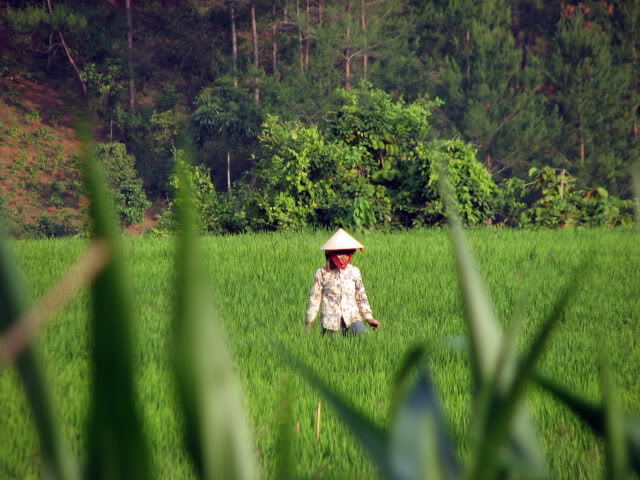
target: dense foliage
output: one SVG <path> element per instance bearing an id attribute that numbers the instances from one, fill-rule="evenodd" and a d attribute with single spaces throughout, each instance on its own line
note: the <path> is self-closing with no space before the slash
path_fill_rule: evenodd
<path id="1" fill-rule="evenodd" d="M 123 143 L 113 143 L 101 144 L 97 145 L 97 154 L 103 166 L 105 173 L 105 179 L 113 192 L 116 211 L 121 225 L 125 226 L 141 222 L 144 218 L 144 213 L 149 204 L 142 187 L 142 180 L 138 178 L 134 165 L 134 159 L 132 155 L 127 154 L 126 147 Z"/>
<path id="2" fill-rule="evenodd" d="M 12 53 L 3 57 L 1 72 L 56 81 L 95 113 L 102 141 L 125 143 L 150 198 L 171 196 L 177 139 L 187 138 L 216 191 L 217 219 L 206 230 L 229 231 L 300 228 L 305 225 L 355 224 L 365 228 L 389 228 L 436 224 L 443 221 L 431 165 L 435 158 L 453 158 L 451 176 L 460 183 L 459 206 L 467 223 L 502 222 L 512 226 L 545 225 L 615 224 L 625 221 L 627 207 L 617 198 L 631 198 L 629 167 L 640 154 L 640 2 L 573 0 L 568 2 L 506 1 L 337 0 L 224 2 L 216 0 L 184 2 L 134 2 L 131 10 L 120 0 L 47 2 L 8 0 L 2 7 Z M 539 201 L 543 187 L 527 174 L 532 167 L 542 172 L 546 166 L 575 178 L 572 197 L 558 202 Z"/>

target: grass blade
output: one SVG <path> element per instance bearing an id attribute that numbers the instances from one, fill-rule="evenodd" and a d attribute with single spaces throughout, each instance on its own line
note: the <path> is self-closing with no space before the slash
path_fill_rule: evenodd
<path id="1" fill-rule="evenodd" d="M 18 357 L 21 352 L 30 344 L 38 333 L 46 324 L 66 303 L 70 301 L 83 286 L 91 284 L 95 277 L 107 264 L 110 256 L 108 245 L 97 242 L 93 242 L 83 257 L 71 267 L 55 285 L 12 325 L 11 329 L 0 339 L 0 367 Z"/>
<path id="2" fill-rule="evenodd" d="M 201 477 L 207 479 L 236 479 L 247 480 L 257 478 L 253 445 L 242 407 L 243 403 L 238 382 L 235 377 L 230 359 L 215 319 L 216 315 L 209 300 L 210 294 L 205 285 L 201 268 L 202 260 L 198 246 L 194 211 L 191 205 L 191 186 L 183 164 L 179 164 L 180 186 L 178 208 L 178 219 L 181 229 L 176 257 L 176 303 L 174 317 L 174 334 L 173 357 L 178 397 L 185 421 L 185 431 L 187 448 Z"/>
<path id="3" fill-rule="evenodd" d="M 445 421 L 435 388 L 426 370 L 421 367 L 416 382 L 397 411 L 392 425 L 390 441 L 390 460 L 395 478 L 408 479 L 449 479 L 458 478 L 459 470 L 454 450 L 446 432 Z"/>
<path id="4" fill-rule="evenodd" d="M 595 405 L 581 398 L 572 392 L 537 372 L 533 374 L 533 380 L 545 390 L 568 408 L 586 424 L 590 427 L 595 434 L 601 437 L 605 437 L 607 428 L 605 408 L 602 406 Z M 624 435 L 629 463 L 637 475 L 640 474 L 640 418 L 625 415 L 623 421 Z"/>
<path id="5" fill-rule="evenodd" d="M 60 480 L 78 478 L 76 467 L 68 450 L 67 444 L 61 433 L 57 422 L 53 403 L 46 380 L 41 370 L 37 356 L 31 347 L 27 345 L 16 359 L 16 366 L 27 397 L 29 401 L 39 439 L 44 469 L 44 477 Z M 0 231 L 0 331 L 6 331 L 26 310 L 27 306 L 25 282 L 9 251 L 6 234 Z"/>
<path id="6" fill-rule="evenodd" d="M 506 418 L 508 425 L 510 453 L 499 455 L 503 439 L 493 429 L 493 412 L 498 411 L 494 402 L 504 395 L 512 384 L 516 366 L 516 341 L 515 336 L 505 339 L 497 319 L 493 305 L 470 252 L 458 213 L 455 209 L 452 193 L 447 180 L 446 171 L 440 169 L 440 192 L 446 207 L 458 273 L 465 304 L 465 318 L 470 339 L 471 361 L 476 386 L 479 416 L 473 419 L 476 445 L 473 455 L 471 471 L 472 478 L 482 478 L 491 477 L 500 462 L 500 457 L 514 458 L 525 464 L 530 475 L 534 477 L 546 476 L 546 466 L 537 439 L 534 428 L 524 404 L 520 402 L 513 406 L 514 410 L 512 418 Z M 491 437 L 495 441 L 485 441 Z"/>
<path id="7" fill-rule="evenodd" d="M 114 208 L 92 145 L 87 126 L 83 125 L 79 130 L 88 191 L 90 198 L 90 214 L 93 224 L 93 235 L 97 240 L 106 242 L 110 246 L 111 260 L 104 270 L 97 276 L 92 287 L 91 326 L 92 333 L 91 364 L 93 383 L 90 403 L 87 477 L 94 479 L 144 479 L 151 478 L 148 447 L 135 397 L 133 366 L 133 342 L 131 328 L 133 321 L 131 310 L 129 285 Z"/>
<path id="8" fill-rule="evenodd" d="M 627 478 L 628 472 L 627 450 L 625 444 L 623 424 L 623 415 L 618 404 L 616 396 L 614 383 L 611 377 L 610 368 L 605 355 L 601 349 L 600 354 L 600 386 L 603 397 L 606 432 L 605 450 L 607 471 L 607 478 L 611 480 L 619 480 Z"/>
<path id="9" fill-rule="evenodd" d="M 283 348 L 283 354 L 288 364 L 300 373 L 334 408 L 342 420 L 349 428 L 377 468 L 382 478 L 394 478 L 387 454 L 387 446 L 388 436 L 386 432 L 372 423 L 369 419 L 357 411 L 336 393 L 307 366 Z"/>
<path id="10" fill-rule="evenodd" d="M 499 400 L 500 408 L 496 409 L 491 422 L 491 432 L 488 438 L 494 438 L 498 441 L 506 435 L 507 429 L 512 417 L 516 412 L 518 404 L 522 399 L 526 387 L 531 378 L 535 365 L 543 353 L 548 340 L 554 328 L 562 318 L 567 305 L 574 294 L 581 280 L 587 267 L 587 262 L 585 262 L 575 270 L 570 280 L 558 295 L 557 300 L 538 331 L 528 351 L 520 362 L 515 364 L 515 371 L 509 376 L 510 380 L 507 391 Z M 522 461 L 522 455 L 508 459 L 512 468 L 521 470 L 521 475 L 539 477 L 546 475 L 543 469 L 534 473 L 530 469 L 531 462 L 535 463 L 535 459 Z M 505 339 L 505 343 L 512 343 L 512 354 L 515 358 L 515 335 L 510 335 Z M 522 435 L 525 435 L 526 426 L 516 423 L 516 428 L 522 428 Z M 514 451 L 521 451 L 520 446 L 516 444 Z"/>

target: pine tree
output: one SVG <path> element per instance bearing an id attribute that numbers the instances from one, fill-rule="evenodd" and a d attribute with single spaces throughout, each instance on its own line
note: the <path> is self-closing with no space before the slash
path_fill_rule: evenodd
<path id="1" fill-rule="evenodd" d="M 615 58 L 612 37 L 606 30 L 608 13 L 598 12 L 583 4 L 567 9 L 559 25 L 554 52 L 549 63 L 549 77 L 555 91 L 553 100 L 561 114 L 564 122 L 562 140 L 559 146 L 565 158 L 566 164 L 583 185 L 601 185 L 616 194 L 629 194 L 628 178 L 630 164 L 637 159 L 640 149 L 633 131 L 633 124 L 638 119 L 633 107 L 634 100 L 632 95 L 633 71 L 631 65 Z"/>
<path id="2" fill-rule="evenodd" d="M 427 79 L 430 91 L 445 101 L 439 123 L 434 122 L 444 135 L 459 135 L 477 147 L 480 158 L 492 172 L 516 174 L 522 175 L 532 164 L 544 163 L 552 155 L 556 116 L 545 108 L 546 98 L 539 92 L 543 79 L 542 65 L 534 54 L 523 63 L 523 53 L 517 46 L 511 31 L 511 10 L 507 1 L 496 0 L 480 3 L 470 0 L 458 0 L 450 4 L 435 2 L 424 9 L 423 16 L 427 15 L 431 30 L 420 38 L 432 44 L 420 45 L 425 65 L 430 65 Z"/>

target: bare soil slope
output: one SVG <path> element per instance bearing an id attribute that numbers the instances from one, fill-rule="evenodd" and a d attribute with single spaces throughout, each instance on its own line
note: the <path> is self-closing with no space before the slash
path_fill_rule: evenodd
<path id="1" fill-rule="evenodd" d="M 46 82 L 3 77 L 0 81 L 0 193 L 4 198 L 4 207 L 14 232 L 18 235 L 32 233 L 38 230 L 49 235 L 71 233 L 81 228 L 83 220 L 83 208 L 87 203 L 83 200 L 78 155 L 79 145 L 75 135 L 69 110 L 58 91 Z"/>

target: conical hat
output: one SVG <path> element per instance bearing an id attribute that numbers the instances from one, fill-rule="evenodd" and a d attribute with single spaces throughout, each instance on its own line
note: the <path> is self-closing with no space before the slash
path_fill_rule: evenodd
<path id="1" fill-rule="evenodd" d="M 329 238 L 321 248 L 321 250 L 325 251 L 346 250 L 354 250 L 358 249 L 362 251 L 364 250 L 364 245 L 363 245 L 341 228 L 336 231 L 336 232 L 333 236 Z"/>

